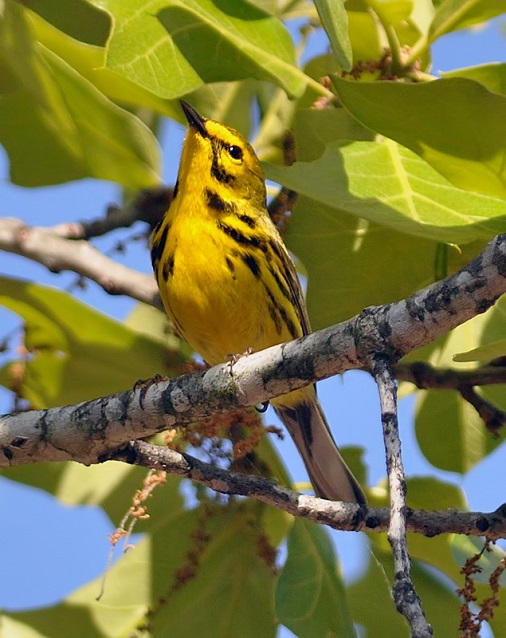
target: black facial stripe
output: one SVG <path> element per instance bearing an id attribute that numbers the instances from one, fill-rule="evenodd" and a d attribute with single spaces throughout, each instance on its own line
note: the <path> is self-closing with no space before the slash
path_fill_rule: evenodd
<path id="1" fill-rule="evenodd" d="M 228 184 L 235 180 L 234 176 L 226 171 L 220 162 L 220 152 L 224 145 L 222 141 L 215 138 L 210 138 L 213 156 L 212 164 L 211 169 L 211 173 L 215 178 L 219 182 Z"/>
<path id="2" fill-rule="evenodd" d="M 218 212 L 237 214 L 237 207 L 235 203 L 227 201 L 223 199 L 214 191 L 208 188 L 206 188 L 204 192 L 208 206 L 214 210 Z"/>

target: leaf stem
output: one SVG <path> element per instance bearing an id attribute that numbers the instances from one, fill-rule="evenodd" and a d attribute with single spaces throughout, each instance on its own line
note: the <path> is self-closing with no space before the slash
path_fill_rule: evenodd
<path id="1" fill-rule="evenodd" d="M 391 24 L 386 24 L 382 19 L 380 15 L 378 16 L 382 25 L 388 41 L 391 55 L 391 73 L 394 75 L 401 75 L 405 67 L 402 61 L 401 55 L 400 44 L 395 30 Z"/>
<path id="2" fill-rule="evenodd" d="M 404 62 L 405 66 L 410 67 L 415 63 L 417 59 L 424 55 L 428 49 L 430 44 L 427 35 L 423 35 L 410 49 L 407 57 Z"/>
<path id="3" fill-rule="evenodd" d="M 403 74 L 402 72 L 405 67 L 402 61 L 400 44 L 395 30 L 391 23 L 385 18 L 380 3 L 375 0 L 369 0 L 369 5 L 371 9 L 376 15 L 382 27 L 387 38 L 392 59 L 391 60 L 391 72 L 395 75 Z"/>

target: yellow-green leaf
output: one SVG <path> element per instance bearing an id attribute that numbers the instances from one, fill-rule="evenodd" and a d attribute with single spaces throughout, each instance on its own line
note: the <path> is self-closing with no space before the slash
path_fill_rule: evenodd
<path id="1" fill-rule="evenodd" d="M 12 0 L 6 0 L 4 10 L 0 17 L 0 66 L 6 68 L 9 76 L 0 105 L 0 139 L 9 154 L 11 179 L 15 182 L 27 186 L 36 186 L 63 182 L 88 176 L 114 181 L 130 187 L 145 187 L 159 182 L 160 160 L 157 142 L 151 132 L 137 117 L 114 104 L 73 68 L 36 40 L 28 11 Z"/>
<path id="2" fill-rule="evenodd" d="M 458 353 L 453 356 L 453 360 L 456 362 L 464 362 L 479 361 L 484 363 L 492 361 L 492 360 L 506 356 L 506 339 L 501 339 L 472 349 L 466 352 Z"/>
<path id="3" fill-rule="evenodd" d="M 325 529 L 317 524 L 301 519 L 294 519 L 287 541 L 287 558 L 276 587 L 276 613 L 282 623 L 301 638 L 334 635 L 342 637 L 352 637 L 356 636 L 343 582 L 339 571 L 337 559 L 330 539 Z"/>
<path id="4" fill-rule="evenodd" d="M 0 282 L 0 303 L 20 315 L 25 321 L 25 344 L 32 354 L 25 362 L 26 370 L 23 386 L 24 395 L 37 407 L 69 404 L 131 388 L 135 382 L 161 372 L 170 372 L 169 365 L 177 366 L 185 359 L 177 352 L 173 352 L 171 358 L 163 344 L 126 326 L 78 301 L 69 294 L 55 289 L 23 281 L 1 277 Z"/>
<path id="5" fill-rule="evenodd" d="M 323 27 L 327 34 L 334 54 L 338 63 L 343 70 L 347 71 L 351 70 L 352 64 L 352 52 L 351 45 L 348 33 L 348 20 L 343 0 L 315 0 L 315 5 Z"/>
<path id="6" fill-rule="evenodd" d="M 505 12 L 505 6 L 503 0 L 445 0 L 438 6 L 429 30 L 429 41 L 433 42 L 446 33 L 461 29 L 464 29 L 476 24 L 482 23 Z"/>
<path id="7" fill-rule="evenodd" d="M 462 77 L 474 80 L 485 86 L 488 90 L 503 94 L 506 94 L 506 64 L 497 62 L 487 64 L 479 65 L 442 73 L 443 78 L 449 78 Z"/>
<path id="8" fill-rule="evenodd" d="M 345 146 L 337 142 L 328 143 L 325 153 L 314 162 L 298 162 L 290 167 L 267 164 L 265 168 L 267 177 L 340 212 L 346 212 L 400 232 L 435 240 L 456 243 L 465 243 L 481 238 L 489 238 L 506 229 L 506 201 L 498 198 L 465 191 L 453 186 L 424 161 L 412 152 L 390 140 L 381 142 L 355 142 Z"/>
<path id="9" fill-rule="evenodd" d="M 96 4 L 109 11 L 115 20 L 107 58 L 108 67 L 124 75 L 132 81 L 162 97 L 172 99 L 193 91 L 205 83 L 252 78 L 274 82 L 294 96 L 301 95 L 308 80 L 295 64 L 294 48 L 290 35 L 280 20 L 242 0 L 224 0 L 218 3 L 207 0 L 155 0 L 148 5 L 142 0 L 95 0 Z"/>
<path id="10" fill-rule="evenodd" d="M 506 148 L 502 141 L 506 136 L 506 96 L 490 91 L 480 83 L 466 78 L 446 78 L 426 83 L 375 82 L 371 83 L 344 80 L 336 78 L 335 83 L 339 96 L 345 106 L 363 125 L 396 141 L 418 154 L 454 185 L 466 190 L 478 192 L 506 199 Z"/>

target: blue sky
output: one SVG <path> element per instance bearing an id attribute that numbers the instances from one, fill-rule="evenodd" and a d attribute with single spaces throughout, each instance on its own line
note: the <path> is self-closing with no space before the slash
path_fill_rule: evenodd
<path id="1" fill-rule="evenodd" d="M 0 580 L 0 608 L 22 609 L 56 602 L 76 588 L 101 574 L 105 566 L 109 547 L 107 536 L 114 527 L 99 509 L 92 507 L 72 508 L 61 504 L 43 491 L 23 487 L 0 476 L 0 500 L 4 513 L 0 521 L 0 562 L 3 576 Z M 4 151 L 0 148 L 1 193 L 4 215 L 18 217 L 33 225 L 50 225 L 71 220 L 102 216 L 105 203 L 116 201 L 120 193 L 114 185 L 87 180 L 65 185 L 31 190 L 8 184 L 8 165 Z M 375 385 L 364 373 L 356 372 L 321 383 L 319 392 L 330 422 L 336 425 L 335 432 L 340 445 L 354 444 L 365 447 L 367 464 L 371 467 L 370 483 L 375 484 L 384 474 L 384 458 Z M 409 398 L 401 402 L 400 417 L 405 467 L 408 475 L 432 473 L 463 487 L 468 495 L 470 508 L 488 511 L 494 509 L 505 499 L 498 486 L 505 484 L 504 445 L 464 477 L 435 471 L 420 454 L 413 434 L 412 419 L 413 400 Z M 433 48 L 434 71 L 444 71 L 491 61 L 506 61 L 506 43 L 503 29 L 505 20 L 497 20 L 482 29 L 451 34 L 441 39 Z M 72 274 L 53 275 L 43 268 L 19 257 L 0 253 L 0 274 L 14 274 L 64 288 L 76 279 Z M 359 535 L 334 533 L 346 578 L 356 577 L 362 567 L 358 551 L 364 542 Z M 134 304 L 130 299 L 111 298 L 91 283 L 86 291 L 76 293 L 82 300 L 123 319 Z M 163 145 L 165 152 L 163 178 L 170 184 L 174 181 L 183 131 L 182 127 L 170 126 L 165 131 Z M 139 241 L 128 246 L 128 262 L 143 271 L 150 272 L 150 265 L 145 247 Z M 302 462 L 290 440 L 284 439 L 282 453 L 295 477 L 303 474 Z M 0 338 L 20 324 L 15 316 L 0 309 Z M 3 389 L 0 393 L 0 413 L 8 410 L 11 401 Z M 114 236 L 96 241 L 97 247 L 106 249 L 114 242 Z"/>

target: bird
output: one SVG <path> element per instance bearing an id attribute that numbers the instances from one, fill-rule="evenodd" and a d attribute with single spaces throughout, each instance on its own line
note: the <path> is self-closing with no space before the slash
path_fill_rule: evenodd
<path id="1" fill-rule="evenodd" d="M 172 200 L 165 214 L 152 233 L 150 245 L 152 265 L 165 311 L 182 337 L 210 366 L 225 362 L 232 355 L 261 350 L 309 334 L 311 330 L 303 293 L 293 261 L 275 225 L 269 216 L 264 174 L 259 160 L 252 146 L 238 131 L 217 121 L 203 117 L 187 102 L 179 100 L 188 125 Z M 343 459 L 332 435 L 313 384 L 271 400 L 271 404 L 293 439 L 303 460 L 316 495 L 329 500 L 364 504 L 366 500 L 362 489 Z"/>

